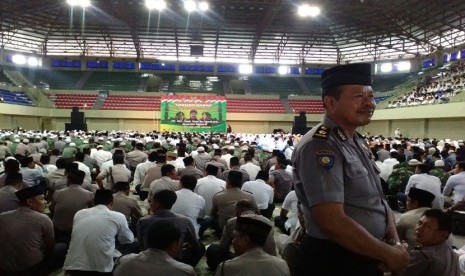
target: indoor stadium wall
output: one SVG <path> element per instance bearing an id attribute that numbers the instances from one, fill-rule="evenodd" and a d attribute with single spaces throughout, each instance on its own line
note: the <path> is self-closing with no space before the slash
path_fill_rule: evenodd
<path id="1" fill-rule="evenodd" d="M 461 139 L 465 138 L 465 102 L 455 102 L 447 104 L 391 109 L 381 109 L 376 111 L 371 124 L 360 130 L 362 133 L 369 132 L 374 135 L 392 136 L 395 129 L 400 128 L 404 136 L 411 137 L 420 137 Z M 1 128 L 8 129 L 20 127 L 27 129 L 50 129 L 63 130 L 65 125 L 69 120 L 71 109 L 54 109 L 5 104 L 0 104 L 0 118 Z M 157 130 L 159 126 L 160 111 L 131 111 L 97 110 L 84 110 L 89 129 L 101 129 L 112 130 L 127 129 L 143 131 Z M 234 132 L 257 133 L 270 133 L 275 129 L 291 130 L 295 114 L 242 113 L 227 113 L 228 124 L 232 127 Z M 307 114 L 307 126 L 315 126 L 320 120 L 321 114 Z"/>

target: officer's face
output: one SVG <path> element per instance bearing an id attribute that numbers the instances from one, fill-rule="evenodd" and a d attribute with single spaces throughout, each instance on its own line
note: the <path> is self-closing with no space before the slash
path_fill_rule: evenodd
<path id="1" fill-rule="evenodd" d="M 447 239 L 448 233 L 439 229 L 439 226 L 436 218 L 432 218 L 424 216 L 422 216 L 418 222 L 415 229 L 415 241 L 421 245 L 426 246 L 435 245 Z"/>
<path id="2" fill-rule="evenodd" d="M 43 213 L 45 209 L 46 205 L 46 201 L 44 195 L 38 195 L 27 200 L 27 202 L 31 209 L 41 213 Z"/>
<path id="3" fill-rule="evenodd" d="M 326 112 L 328 116 L 334 120 L 344 128 L 355 128 L 366 125 L 370 122 L 376 106 L 374 100 L 374 94 L 371 86 L 355 85 L 345 85 L 341 87 L 342 90 L 339 99 L 330 96 L 324 97 L 324 102 L 327 109 Z"/>

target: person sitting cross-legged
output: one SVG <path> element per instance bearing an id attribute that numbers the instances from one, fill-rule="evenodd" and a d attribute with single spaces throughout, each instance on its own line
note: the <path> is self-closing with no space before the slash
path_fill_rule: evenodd
<path id="1" fill-rule="evenodd" d="M 116 261 L 115 268 L 113 272 L 113 276 L 142 275 L 163 275 L 178 276 L 195 275 L 193 267 L 173 259 L 182 251 L 181 232 L 172 221 L 165 220 L 151 226 L 148 231 L 147 240 L 147 249 L 138 254 L 130 254 L 122 257 Z"/>
<path id="2" fill-rule="evenodd" d="M 415 229 L 415 240 L 420 245 L 410 252 L 410 262 L 408 266 L 403 272 L 398 274 L 401 276 L 418 276 L 422 275 L 435 276 L 460 276 L 458 256 L 447 243 L 448 238 L 452 230 L 452 221 L 449 214 L 437 209 L 432 209 L 424 212 L 419 220 Z"/>
<path id="3" fill-rule="evenodd" d="M 291 275 L 287 263 L 281 258 L 267 254 L 262 247 L 264 246 L 272 226 L 268 223 L 252 217 L 241 216 L 237 218 L 232 244 L 234 248 L 236 257 L 234 259 L 223 262 L 217 269 L 215 276 L 244 275 L 271 275 L 275 276 L 282 275 Z"/>

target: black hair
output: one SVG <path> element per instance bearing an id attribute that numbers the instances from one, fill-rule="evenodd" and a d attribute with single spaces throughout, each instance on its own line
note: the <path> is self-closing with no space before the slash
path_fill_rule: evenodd
<path id="1" fill-rule="evenodd" d="M 233 156 L 235 157 L 231 157 L 230 160 L 230 167 L 237 166 L 240 164 L 239 159 L 240 158 Z"/>
<path id="2" fill-rule="evenodd" d="M 21 173 L 17 172 L 11 172 L 7 174 L 6 175 L 5 181 L 4 185 L 6 186 L 10 185 L 13 186 L 23 182 L 23 178 Z"/>
<path id="3" fill-rule="evenodd" d="M 162 176 L 166 176 L 174 169 L 176 168 L 173 165 L 169 164 L 164 164 L 161 168 L 161 174 Z"/>
<path id="4" fill-rule="evenodd" d="M 85 177 L 85 172 L 81 170 L 71 170 L 67 177 L 70 184 L 73 184 L 82 185 L 83 181 Z"/>
<path id="5" fill-rule="evenodd" d="M 130 187 L 129 182 L 128 182 L 118 181 L 120 182 L 116 182 L 113 186 L 114 187 L 112 187 L 115 192 L 121 191 L 125 191 L 130 189 Z"/>
<path id="6" fill-rule="evenodd" d="M 115 154 L 112 156 L 113 164 L 113 165 L 120 164 L 124 164 L 124 155 L 122 154 Z"/>
<path id="7" fill-rule="evenodd" d="M 195 187 L 196 187 L 197 181 L 196 177 L 192 175 L 185 175 L 181 177 L 180 181 L 183 187 L 192 191 L 194 191 Z"/>
<path id="8" fill-rule="evenodd" d="M 421 164 L 417 166 L 417 170 L 418 168 L 420 172 L 423 173 L 429 173 L 431 169 L 431 167 L 429 165 L 425 164 Z"/>
<path id="9" fill-rule="evenodd" d="M 217 175 L 218 171 L 218 167 L 214 165 L 210 164 L 208 164 L 205 169 L 206 173 L 209 175 Z"/>
<path id="10" fill-rule="evenodd" d="M 168 249 L 174 242 L 178 242 L 181 236 L 181 232 L 176 226 L 174 222 L 167 220 L 162 220 L 151 225 L 148 231 L 147 240 L 147 248 L 153 248 L 157 249 L 164 250 Z"/>
<path id="11" fill-rule="evenodd" d="M 260 179 L 266 182 L 269 180 L 269 173 L 265 171 L 262 171 L 262 170 L 258 172 L 256 176 L 256 179 Z"/>
<path id="12" fill-rule="evenodd" d="M 113 196 L 111 191 L 109 190 L 104 189 L 100 189 L 96 191 L 94 197 L 94 205 L 100 205 L 98 204 L 106 205 L 110 204 L 113 200 Z"/>
<path id="13" fill-rule="evenodd" d="M 242 173 L 238 171 L 236 171 L 230 170 L 228 174 L 227 181 L 231 186 L 237 188 L 241 188 L 242 184 Z"/>
<path id="14" fill-rule="evenodd" d="M 80 162 L 83 162 L 85 157 L 85 154 L 82 152 L 77 152 L 75 155 L 75 159 Z"/>
<path id="15" fill-rule="evenodd" d="M 185 166 L 188 166 L 193 165 L 194 161 L 193 157 L 189 156 L 187 158 L 186 156 L 183 160 Z"/>
<path id="16" fill-rule="evenodd" d="M 153 195 L 153 202 L 157 202 L 158 203 L 165 209 L 171 209 L 171 208 L 176 201 L 177 197 L 176 193 L 174 191 L 170 190 L 161 190 Z"/>
<path id="17" fill-rule="evenodd" d="M 435 218 L 437 221 L 439 230 L 443 231 L 447 231 L 449 233 L 453 232 L 452 231 L 452 219 L 449 213 L 443 212 L 442 210 L 436 209 L 430 209 L 425 211 L 422 215 L 423 216 L 430 218 Z"/>

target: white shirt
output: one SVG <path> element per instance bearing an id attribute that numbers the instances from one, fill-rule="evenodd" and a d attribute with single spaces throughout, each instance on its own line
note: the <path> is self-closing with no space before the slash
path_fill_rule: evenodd
<path id="1" fill-rule="evenodd" d="M 146 162 L 138 164 L 136 167 L 134 175 L 133 184 L 135 186 L 139 184 L 144 184 L 141 182 L 143 182 L 145 175 L 148 169 L 156 165 L 156 162 L 152 162 L 147 160 Z"/>
<path id="2" fill-rule="evenodd" d="M 199 239 L 198 233 L 199 233 L 200 226 L 197 221 L 198 218 L 203 218 L 205 215 L 205 200 L 199 195 L 188 189 L 183 188 L 183 189 L 176 191 L 177 199 L 171 209 L 172 212 L 186 216 L 192 223 L 195 229 L 196 234 Z"/>
<path id="3" fill-rule="evenodd" d="M 73 162 L 78 164 L 78 170 L 80 170 L 84 172 L 85 172 L 85 179 L 89 181 L 90 182 L 92 182 L 90 170 L 84 163 L 77 161 L 75 161 Z"/>
<path id="4" fill-rule="evenodd" d="M 107 151 L 103 150 L 98 150 L 90 156 L 90 157 L 94 158 L 97 162 L 98 166 L 101 167 L 103 163 L 112 159 L 112 155 L 111 152 Z"/>
<path id="5" fill-rule="evenodd" d="M 435 195 L 435 198 L 432 203 L 432 208 L 437 209 L 442 209 L 444 205 L 444 201 L 441 192 L 441 183 L 439 178 L 425 173 L 420 174 L 415 174 L 410 177 L 404 193 L 408 195 L 410 188 L 414 187 L 420 189 L 427 191 Z"/>
<path id="6" fill-rule="evenodd" d="M 63 268 L 66 270 L 76 270 L 106 272 L 112 272 L 114 264 L 113 259 L 115 255 L 115 235 L 120 243 L 125 244 L 131 243 L 135 240 L 133 234 L 128 227 L 127 221 L 124 215 L 118 212 L 112 211 L 102 204 L 97 206 L 79 211 L 75 214 L 74 218 L 72 235 L 70 245 Z"/>
<path id="7" fill-rule="evenodd" d="M 194 190 L 195 193 L 203 197 L 205 201 L 205 210 L 206 214 L 211 214 L 213 196 L 217 193 L 222 191 L 226 189 L 226 182 L 212 175 L 209 175 L 202 178 L 198 179 L 197 184 Z"/>
<path id="8" fill-rule="evenodd" d="M 286 196 L 282 205 L 282 208 L 287 210 L 289 211 L 288 215 L 288 219 L 286 221 L 284 225 L 287 230 L 290 230 L 291 234 L 295 229 L 296 225 L 298 221 L 297 217 L 298 213 L 297 207 L 298 199 L 295 191 L 291 191 Z"/>
<path id="9" fill-rule="evenodd" d="M 294 149 L 294 146 L 291 146 L 287 148 L 284 153 L 285 155 L 286 160 L 291 160 Z"/>
<path id="10" fill-rule="evenodd" d="M 251 181 L 255 180 L 256 178 L 256 176 L 261 169 L 260 167 L 256 165 L 251 162 L 249 162 L 241 166 L 240 167 L 241 170 L 245 170 L 249 175 Z"/>
<path id="11" fill-rule="evenodd" d="M 226 164 L 227 162 L 228 169 L 230 169 L 230 160 L 233 156 L 230 154 L 228 153 L 223 155 L 222 154 L 221 159 L 225 160 Z"/>
<path id="12" fill-rule="evenodd" d="M 392 172 L 392 169 L 389 168 L 388 165 L 387 165 L 380 161 L 377 161 L 375 162 L 380 171 L 379 175 L 384 181 L 388 181 L 387 180 L 389 176 Z"/>
<path id="13" fill-rule="evenodd" d="M 266 183 L 262 179 L 258 179 L 254 181 L 248 181 L 244 183 L 241 189 L 243 191 L 250 192 L 253 196 L 259 209 L 262 210 L 267 209 L 269 204 L 273 204 L 274 191 L 272 187 Z"/>
<path id="14" fill-rule="evenodd" d="M 389 174 L 391 174 L 393 170 L 393 167 L 397 164 L 399 164 L 399 161 L 395 158 L 388 158 L 383 161 L 383 163 L 387 166 Z"/>
<path id="15" fill-rule="evenodd" d="M 450 176 L 444 188 L 443 194 L 445 195 L 449 195 L 452 191 L 453 190 L 454 192 L 453 197 L 454 203 L 457 203 L 465 198 L 465 171 L 459 173 L 455 175 Z"/>

